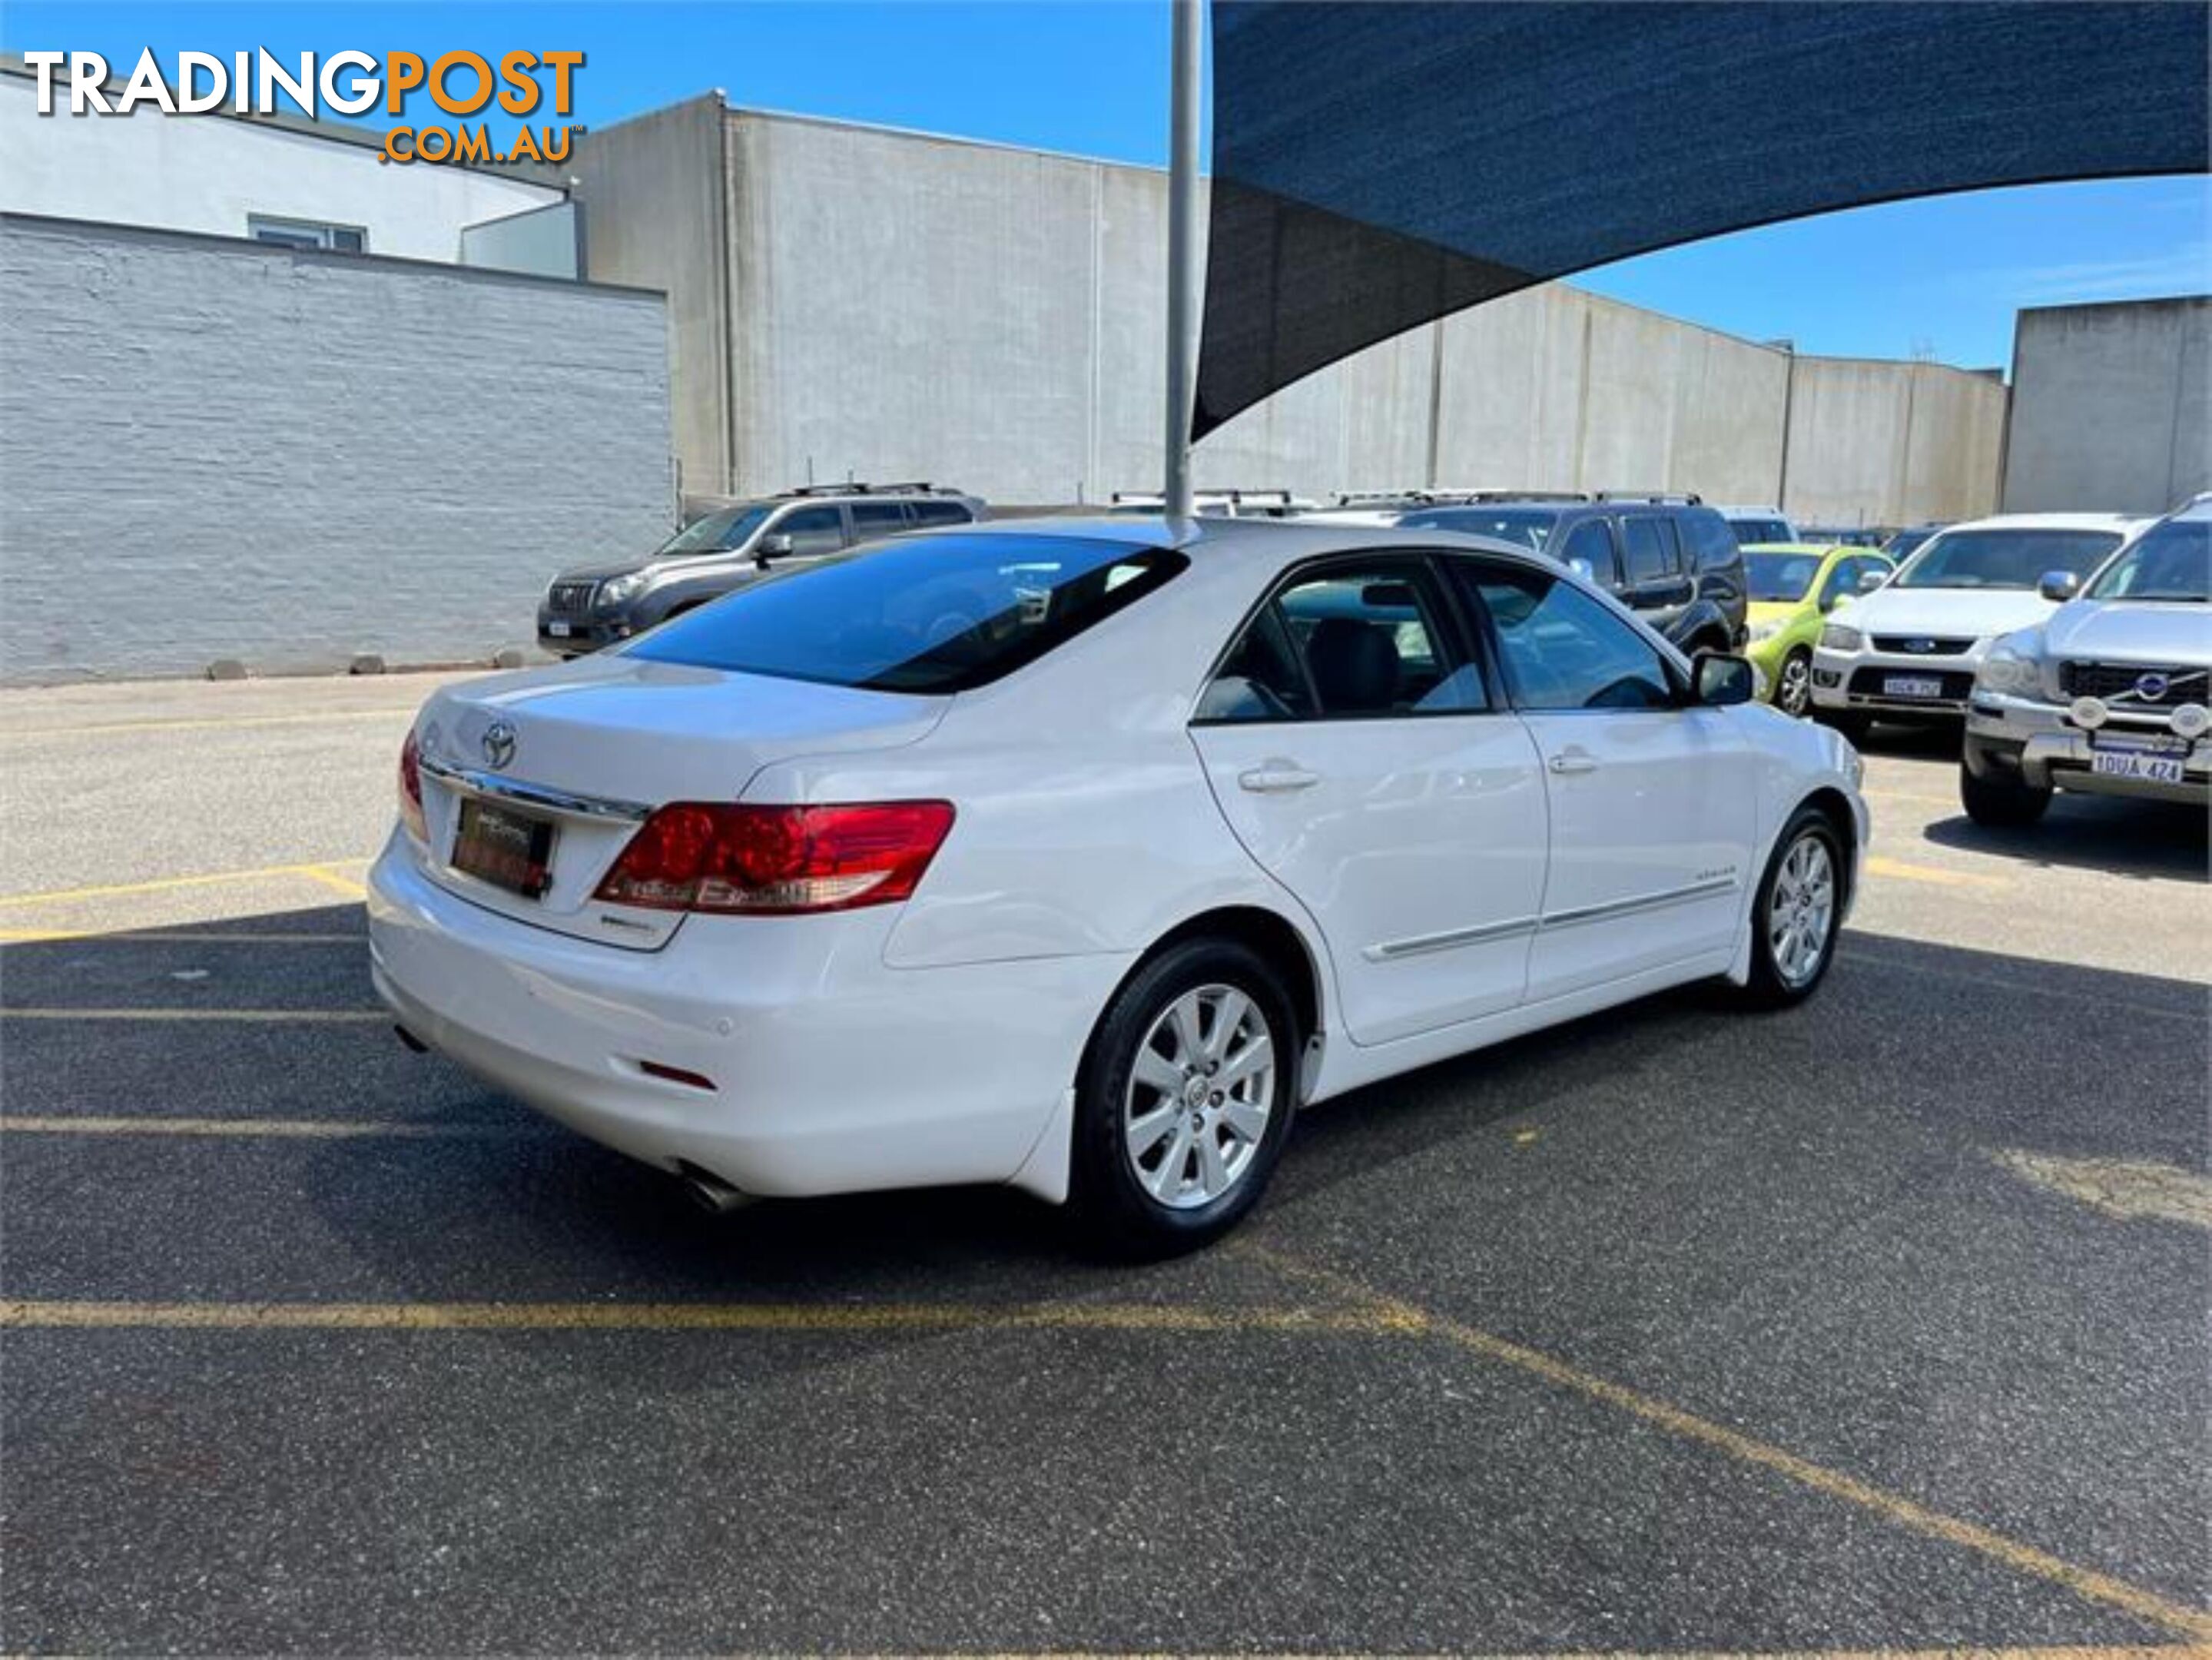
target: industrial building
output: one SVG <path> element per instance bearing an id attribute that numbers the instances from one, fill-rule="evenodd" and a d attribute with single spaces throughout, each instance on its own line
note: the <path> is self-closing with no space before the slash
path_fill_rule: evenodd
<path id="1" fill-rule="evenodd" d="M 2092 509 L 2154 514 L 2212 486 L 2212 298 L 2200 296 L 2024 309 L 2017 315 L 2013 371 L 2014 400 L 2002 496 L 2006 511 Z"/>
<path id="2" fill-rule="evenodd" d="M 1158 170 L 866 125 L 731 109 L 714 94 L 582 135 L 565 168 L 383 164 L 368 130 L 277 116 L 36 117 L 27 77 L 0 63 L 1 539 L 17 577 L 0 638 L 0 678 L 194 672 L 224 657 L 264 670 L 481 658 L 529 642 L 538 588 L 561 566 L 648 549 L 674 524 L 681 499 L 854 478 L 933 478 L 1010 506 L 1068 505 L 1158 485 L 1166 179 Z M 1781 505 L 1806 523 L 1877 524 L 1969 516 L 2006 504 L 2154 508 L 2205 483 L 2205 309 L 2024 314 L 2007 467 L 2008 392 L 1996 371 L 1808 356 L 1550 284 L 1408 331 L 1297 383 L 1212 434 L 1195 453 L 1200 487 L 1663 489 Z"/>
<path id="3" fill-rule="evenodd" d="M 1113 489 L 1157 487 L 1164 381 L 1165 175 L 1159 170 L 854 124 L 732 109 L 712 94 L 588 134 L 574 164 L 592 277 L 661 289 L 670 296 L 678 459 L 687 491 L 728 494 L 848 477 L 930 477 L 1006 502 L 1103 501 Z M 1401 335 L 1297 384 L 1208 438 L 1195 451 L 1200 486 L 1286 486 L 1300 492 L 1438 483 L 1695 489 L 1717 500 L 1776 501 L 1814 522 L 1899 523 L 1994 508 L 2007 405 L 2002 377 L 1934 364 L 1808 359 L 1553 284 Z"/>

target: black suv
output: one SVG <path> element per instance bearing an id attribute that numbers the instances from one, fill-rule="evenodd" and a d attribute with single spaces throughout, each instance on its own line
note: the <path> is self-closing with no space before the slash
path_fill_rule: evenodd
<path id="1" fill-rule="evenodd" d="M 611 645 L 749 583 L 775 565 L 820 559 L 905 530 L 979 520 L 987 512 L 980 499 L 918 483 L 875 486 L 860 483 L 809 487 L 721 506 L 693 520 L 654 551 L 641 557 L 564 570 L 552 580 L 538 609 L 537 632 L 540 648 L 562 656 L 574 656 Z"/>
<path id="2" fill-rule="evenodd" d="M 1492 494 L 1407 508 L 1396 517 L 1400 526 L 1452 530 L 1518 544 L 1583 570 L 1687 653 L 1735 651 L 1746 639 L 1747 582 L 1741 556 L 1728 521 L 1694 495 L 1651 495 L 1606 492 L 1593 495 L 1530 493 Z"/>

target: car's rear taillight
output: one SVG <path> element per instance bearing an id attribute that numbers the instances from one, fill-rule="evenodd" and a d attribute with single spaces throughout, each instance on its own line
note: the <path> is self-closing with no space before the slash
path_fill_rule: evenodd
<path id="1" fill-rule="evenodd" d="M 678 803 L 660 807 L 642 824 L 595 892 L 600 901 L 654 909 L 729 914 L 794 914 L 846 909 L 903 900 L 912 894 L 954 822 L 951 803 L 928 800 L 809 806 Z"/>
<path id="2" fill-rule="evenodd" d="M 398 762 L 399 807 L 402 819 L 410 833 L 417 840 L 427 842 L 428 835 L 422 789 L 419 744 L 411 730 L 404 742 Z"/>

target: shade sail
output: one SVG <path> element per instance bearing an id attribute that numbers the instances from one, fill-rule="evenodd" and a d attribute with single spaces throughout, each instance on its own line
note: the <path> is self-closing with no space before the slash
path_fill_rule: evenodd
<path id="1" fill-rule="evenodd" d="M 2203 3 L 1759 0 L 1753 3 L 1308 3 L 1302 0 L 1213 0 L 1214 163 L 1203 336 L 1193 427 L 1198 437 L 1312 370 L 1425 321 L 1533 283 L 1656 248 L 1808 213 L 1960 189 L 2068 179 L 2206 170 L 2209 15 Z"/>

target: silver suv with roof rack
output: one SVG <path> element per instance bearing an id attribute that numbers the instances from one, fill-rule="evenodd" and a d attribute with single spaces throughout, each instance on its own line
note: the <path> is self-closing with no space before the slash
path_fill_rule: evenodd
<path id="1" fill-rule="evenodd" d="M 538 608 L 537 635 L 543 649 L 568 658 L 610 646 L 748 584 L 775 569 L 810 563 L 908 530 L 977 521 L 987 516 L 987 505 L 979 498 L 921 482 L 874 485 L 854 483 L 802 487 L 774 496 L 734 501 L 696 518 L 659 548 L 641 557 L 572 568 L 554 577 Z"/>

